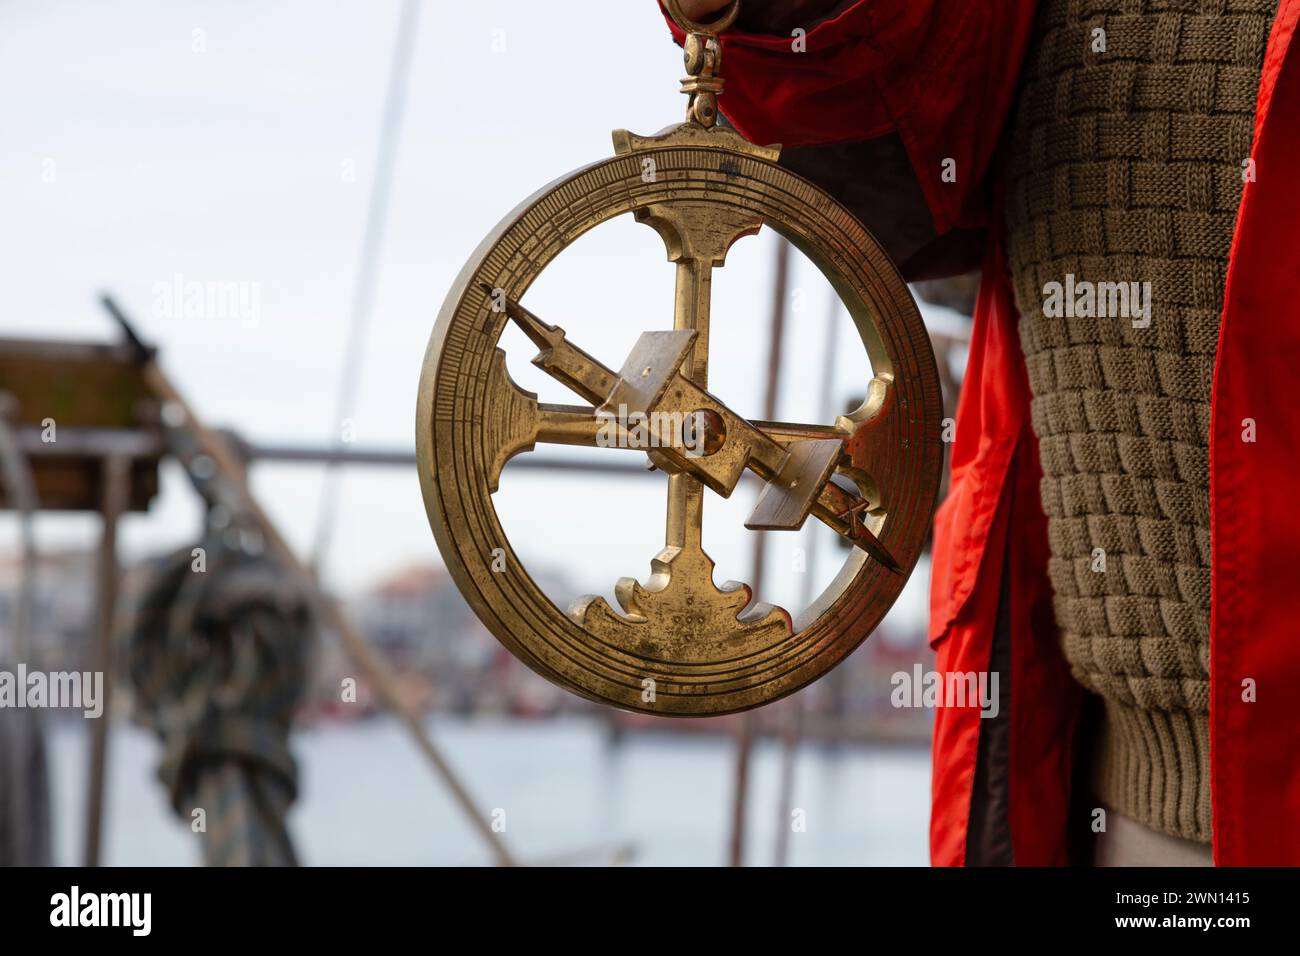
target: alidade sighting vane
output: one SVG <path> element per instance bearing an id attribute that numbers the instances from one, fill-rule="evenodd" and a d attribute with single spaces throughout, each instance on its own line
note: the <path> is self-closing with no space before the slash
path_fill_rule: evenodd
<path id="1" fill-rule="evenodd" d="M 703 455 L 679 443 L 660 444 L 656 451 L 674 470 L 690 474 L 723 497 L 729 497 L 746 467 L 768 482 L 745 525 L 752 530 L 797 530 L 811 514 L 895 573 L 902 573 L 899 563 L 862 521 L 869 503 L 830 481 L 844 449 L 844 439 L 815 438 L 790 441 L 788 446 L 767 435 L 682 374 L 679 368 L 696 339 L 695 331 L 681 330 L 642 333 L 621 372 L 617 374 L 567 339 L 563 329 L 545 322 L 514 299 L 484 282 L 481 287 L 491 299 L 503 303 L 506 314 L 540 350 L 533 363 L 599 408 L 593 414 L 650 417 L 657 413 L 673 416 L 708 415 L 721 422 L 723 440 L 719 449 Z"/>

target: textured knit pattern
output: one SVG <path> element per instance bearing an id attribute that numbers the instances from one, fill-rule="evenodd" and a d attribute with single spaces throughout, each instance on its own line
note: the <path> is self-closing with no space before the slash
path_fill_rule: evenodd
<path id="1" fill-rule="evenodd" d="M 1276 0 L 1043 0 L 1013 125 L 1006 199 L 1009 262 L 1021 313 L 1020 334 L 1033 396 L 1032 415 L 1044 473 L 1041 490 L 1049 525 L 1056 614 L 1075 677 L 1105 699 L 1107 714 L 1094 785 L 1108 805 L 1146 825 L 1186 839 L 1211 839 L 1208 736 L 1211 569 L 1208 450 L 1212 376 L 1230 245 L 1252 138 L 1258 82 Z M 1150 327 L 1135 328 L 1130 317 L 1046 318 L 1044 287 L 1073 273 L 1076 282 L 1151 282 Z M 1094 51 L 1098 28 L 1104 30 L 1105 52 Z M 1104 549 L 1104 571 L 1095 570 L 1097 548 Z"/>

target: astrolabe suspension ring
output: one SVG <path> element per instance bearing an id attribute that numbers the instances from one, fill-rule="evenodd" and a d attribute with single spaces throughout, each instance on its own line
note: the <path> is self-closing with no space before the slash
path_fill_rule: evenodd
<path id="1" fill-rule="evenodd" d="M 689 122 L 651 138 L 615 132 L 616 155 L 561 178 L 518 206 L 480 246 L 443 303 L 427 352 L 420 385 L 417 432 L 420 474 L 426 506 L 441 554 L 468 602 L 493 634 L 532 668 L 578 694 L 624 708 L 666 715 L 710 715 L 752 708 L 791 693 L 829 671 L 867 637 L 896 599 L 924 546 L 940 479 L 942 405 L 934 358 L 918 310 L 897 270 L 863 226 L 828 194 L 777 165 L 778 149 L 753 145 L 728 128 Z M 861 408 L 830 423 L 815 425 L 746 420 L 707 390 L 711 275 L 737 240 L 766 226 L 786 237 L 826 275 L 855 323 L 873 370 Z M 644 580 L 625 578 L 615 588 L 617 606 L 593 596 L 562 610 L 545 596 L 511 548 L 492 501 L 507 460 L 545 443 L 599 446 L 610 428 L 627 431 L 632 420 L 651 423 L 651 462 L 667 474 L 666 539 Z M 521 302 L 533 281 L 561 251 L 591 229 L 626 213 L 657 230 L 677 271 L 672 327 L 643 333 L 620 367 L 606 366 L 565 336 L 562 315 L 537 316 Z M 706 498 L 730 495 L 746 470 L 766 483 L 745 525 L 751 529 L 796 530 L 810 518 L 854 545 L 838 575 L 797 621 L 783 608 L 755 602 L 748 585 L 713 581 L 713 563 L 700 544 Z M 580 405 L 546 405 L 511 381 L 499 340 L 507 324 L 515 324 L 538 348 L 533 362 L 572 391 Z"/>

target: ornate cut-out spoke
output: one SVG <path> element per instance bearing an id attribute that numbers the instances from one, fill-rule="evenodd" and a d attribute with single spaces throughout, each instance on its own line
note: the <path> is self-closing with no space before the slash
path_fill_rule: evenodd
<path id="1" fill-rule="evenodd" d="M 687 356 L 682 373 L 691 382 L 703 389 L 708 387 L 709 326 L 711 302 L 712 260 L 701 257 L 683 258 L 677 262 L 674 308 L 674 329 L 695 332 L 695 344 Z M 668 491 L 665 542 L 666 546 L 702 551 L 703 486 L 700 480 L 688 474 L 677 474 L 670 477 Z"/>

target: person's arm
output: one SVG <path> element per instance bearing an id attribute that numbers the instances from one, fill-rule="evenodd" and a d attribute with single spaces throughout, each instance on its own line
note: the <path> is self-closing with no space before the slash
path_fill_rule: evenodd
<path id="1" fill-rule="evenodd" d="M 1004 120 L 1009 112 L 1034 10 L 1031 0 L 792 0 L 743 0 L 737 25 L 722 35 L 724 92 L 718 103 L 725 117 L 753 142 L 783 145 L 782 164 L 822 186 L 852 210 L 879 239 L 909 280 L 954 274 L 978 267 L 992 203 L 989 176 Z M 706 23 L 728 5 L 722 0 L 682 0 L 685 15 Z M 680 43 L 683 33 L 669 20 Z"/>

